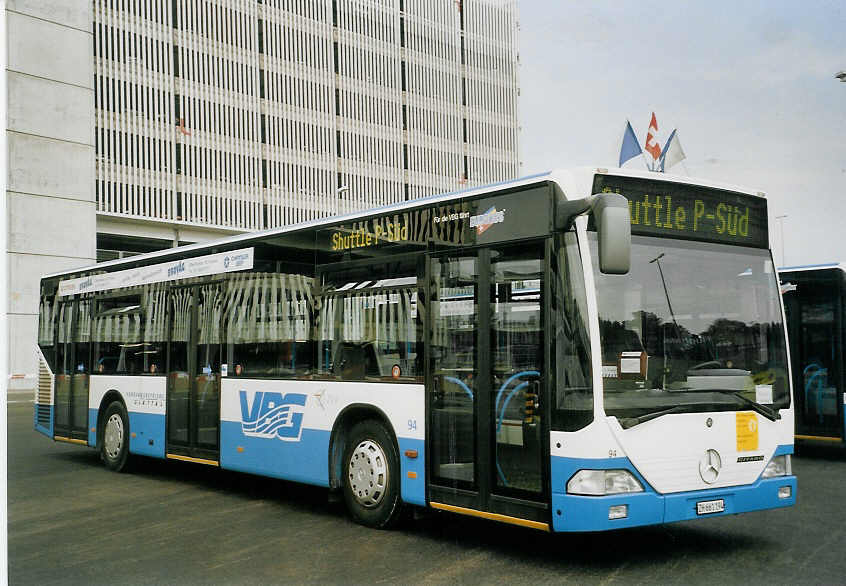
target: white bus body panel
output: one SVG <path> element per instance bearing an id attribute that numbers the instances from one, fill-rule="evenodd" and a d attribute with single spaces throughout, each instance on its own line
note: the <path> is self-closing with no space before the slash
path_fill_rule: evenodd
<path id="1" fill-rule="evenodd" d="M 594 459 L 627 458 L 654 490 L 662 494 L 746 485 L 756 481 L 779 446 L 792 445 L 793 415 L 792 410 L 782 409 L 782 419 L 773 422 L 755 413 L 758 437 L 758 448 L 753 450 L 738 450 L 737 429 L 737 412 L 726 412 L 671 414 L 645 422 L 628 429 L 623 429 L 615 417 L 605 417 L 576 432 L 551 432 L 551 456 L 576 459 Z M 700 464 L 708 450 L 716 450 L 720 458 L 720 473 L 714 483 L 706 483 L 700 473 Z M 741 411 L 744 416 L 754 412 Z M 706 425 L 711 418 L 711 426 Z"/>

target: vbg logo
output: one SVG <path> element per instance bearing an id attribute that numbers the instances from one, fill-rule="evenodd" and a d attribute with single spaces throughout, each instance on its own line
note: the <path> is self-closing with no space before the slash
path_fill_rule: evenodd
<path id="1" fill-rule="evenodd" d="M 167 275 L 169 277 L 185 272 L 185 265 L 184 261 L 182 261 L 168 268 Z"/>
<path id="2" fill-rule="evenodd" d="M 294 393 L 283 394 L 276 392 L 255 392 L 251 406 L 249 402 L 246 390 L 240 390 L 240 401 L 242 417 L 242 430 L 245 436 L 267 438 L 277 438 L 284 441 L 299 441 L 301 435 L 303 414 L 304 414 L 307 395 Z"/>

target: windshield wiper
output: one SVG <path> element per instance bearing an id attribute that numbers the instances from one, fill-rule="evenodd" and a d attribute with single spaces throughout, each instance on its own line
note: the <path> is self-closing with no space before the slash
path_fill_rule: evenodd
<path id="1" fill-rule="evenodd" d="M 772 421 L 775 421 L 781 418 L 780 412 L 769 407 L 760 404 L 740 394 L 740 391 L 716 389 L 707 389 L 710 391 L 718 392 L 724 394 L 729 394 L 739 399 L 754 411 L 764 416 Z"/>
<path id="2" fill-rule="evenodd" d="M 662 416 L 669 414 L 697 411 L 701 404 L 682 404 L 666 409 L 646 414 L 638 417 L 628 418 L 618 418 L 621 426 L 626 429 Z"/>
<path id="3" fill-rule="evenodd" d="M 689 412 L 698 412 L 703 404 L 681 404 L 670 408 L 646 414 L 638 417 L 622 418 L 617 418 L 621 426 L 626 429 L 662 416 L 670 414 Z M 781 414 L 777 411 L 760 404 L 745 397 L 738 391 L 714 389 L 707 389 L 708 392 L 717 392 L 723 394 L 729 394 L 739 399 L 750 408 L 770 420 L 775 421 L 781 418 Z"/>

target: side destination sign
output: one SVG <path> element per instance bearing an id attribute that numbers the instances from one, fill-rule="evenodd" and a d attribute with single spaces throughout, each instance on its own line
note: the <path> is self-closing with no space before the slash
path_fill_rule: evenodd
<path id="1" fill-rule="evenodd" d="M 768 248 L 767 207 L 765 198 L 730 191 L 671 182 L 629 177 L 597 174 L 594 180 L 593 193 L 610 192 L 621 194 L 628 199 L 632 234 L 678 238 Z"/>
<path id="2" fill-rule="evenodd" d="M 57 296 L 63 296 L 170 281 L 187 278 L 252 269 L 254 260 L 254 248 L 250 247 L 233 251 L 179 260 L 120 271 L 60 281 Z"/>

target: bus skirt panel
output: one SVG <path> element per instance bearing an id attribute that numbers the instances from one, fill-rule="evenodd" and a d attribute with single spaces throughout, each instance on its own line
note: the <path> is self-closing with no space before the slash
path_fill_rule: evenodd
<path id="1" fill-rule="evenodd" d="M 248 436 L 243 433 L 241 423 L 223 420 L 221 424 L 221 440 L 220 463 L 222 468 L 281 479 L 328 487 L 329 483 L 328 466 L 328 454 L 330 438 L 330 432 L 321 430 L 304 429 L 296 441 L 281 441 L 258 436 Z"/>

